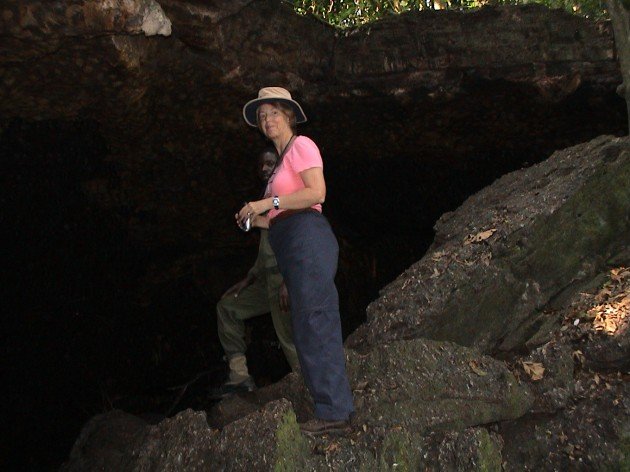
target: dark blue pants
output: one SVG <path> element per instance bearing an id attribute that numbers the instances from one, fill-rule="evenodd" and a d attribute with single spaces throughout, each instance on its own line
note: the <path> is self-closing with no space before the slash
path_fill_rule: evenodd
<path id="1" fill-rule="evenodd" d="M 354 410 L 352 396 L 345 368 L 345 355 L 343 350 L 338 295 L 334 280 L 337 268 L 338 244 L 327 220 L 323 215 L 312 211 L 293 214 L 274 223 L 270 229 L 270 241 L 289 293 L 294 341 L 305 382 L 314 402 L 316 417 L 326 420 L 346 420 Z"/>

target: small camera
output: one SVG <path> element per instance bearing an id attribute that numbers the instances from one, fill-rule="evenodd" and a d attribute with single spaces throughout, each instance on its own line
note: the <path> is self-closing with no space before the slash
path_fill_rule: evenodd
<path id="1" fill-rule="evenodd" d="M 239 222 L 239 227 L 245 232 L 247 232 L 251 230 L 251 225 L 252 221 L 251 220 L 251 216 L 248 216 L 247 218 L 240 223 Z"/>

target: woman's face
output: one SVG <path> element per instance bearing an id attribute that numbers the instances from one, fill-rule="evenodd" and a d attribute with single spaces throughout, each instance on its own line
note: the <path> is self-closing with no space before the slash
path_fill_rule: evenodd
<path id="1" fill-rule="evenodd" d="M 260 128 L 264 135 L 269 139 L 280 138 L 288 134 L 292 134 L 288 117 L 284 114 L 282 110 L 270 104 L 263 104 L 257 109 L 258 123 Z"/>

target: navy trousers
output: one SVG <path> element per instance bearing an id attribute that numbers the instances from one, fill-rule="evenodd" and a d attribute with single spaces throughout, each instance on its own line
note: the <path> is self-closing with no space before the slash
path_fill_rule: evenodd
<path id="1" fill-rule="evenodd" d="M 311 211 L 292 214 L 273 223 L 269 231 L 270 242 L 277 259 L 279 269 L 283 276 L 289 293 L 294 343 L 306 385 L 313 399 L 316 417 L 326 420 L 346 420 L 354 410 L 352 396 L 346 372 L 341 330 L 338 295 L 334 280 L 337 268 L 338 254 L 338 244 L 327 220 L 323 215 Z"/>

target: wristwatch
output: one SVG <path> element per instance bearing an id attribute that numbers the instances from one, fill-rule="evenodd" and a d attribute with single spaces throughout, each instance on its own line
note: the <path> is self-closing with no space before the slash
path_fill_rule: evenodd
<path id="1" fill-rule="evenodd" d="M 274 209 L 278 210 L 279 209 L 280 201 L 278 196 L 274 196 L 272 200 L 272 202 Z"/>

